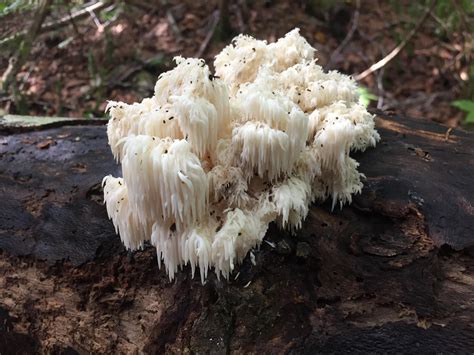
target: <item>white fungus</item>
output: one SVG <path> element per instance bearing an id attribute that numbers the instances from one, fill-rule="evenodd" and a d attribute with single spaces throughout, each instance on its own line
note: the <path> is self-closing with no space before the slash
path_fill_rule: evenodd
<path id="1" fill-rule="evenodd" d="M 103 183 L 107 212 L 127 249 L 140 249 L 148 241 L 156 248 L 159 267 L 163 263 L 171 280 L 181 266 L 190 264 L 193 277 L 197 268 L 204 283 L 210 269 L 228 279 L 237 264 L 262 243 L 269 224 L 275 221 L 279 227 L 294 232 L 302 227 L 311 203 L 331 198 L 333 207 L 351 202 L 352 195 L 361 191 L 363 174 L 357 172 L 358 163 L 350 156 L 350 152 L 374 146 L 380 138 L 374 127 L 374 118 L 358 101 L 357 86 L 352 78 L 334 71 L 325 73 L 314 58 L 315 51 L 296 29 L 272 44 L 241 34 L 215 58 L 216 77 L 212 74 L 203 59 L 177 57 L 174 69 L 160 75 L 156 84 L 154 96 L 133 104 L 110 101 L 106 107 L 111 117 L 107 130 L 109 143 L 115 158 L 122 164 L 123 178 L 105 177 Z"/>

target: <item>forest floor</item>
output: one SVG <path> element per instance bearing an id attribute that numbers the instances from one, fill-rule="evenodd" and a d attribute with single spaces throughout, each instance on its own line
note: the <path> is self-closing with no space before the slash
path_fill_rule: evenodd
<path id="1" fill-rule="evenodd" d="M 212 30 L 217 1 L 164 1 L 165 5 L 151 5 L 147 1 L 134 0 L 113 4 L 101 11 L 79 19 L 62 28 L 39 35 L 35 41 L 28 60 L 17 75 L 17 83 L 28 107 L 15 107 L 9 97 L 0 97 L 0 105 L 4 112 L 77 117 L 92 117 L 103 116 L 107 99 L 133 102 L 153 94 L 153 87 L 159 73 L 172 67 L 172 59 L 175 55 L 204 57 L 210 64 L 215 56 L 232 38 L 219 39 L 216 32 L 207 44 L 206 38 Z M 260 1 L 231 1 L 229 8 L 230 24 L 235 34 L 246 33 L 261 39 L 274 41 L 295 27 L 299 27 L 303 36 L 318 50 L 319 63 L 326 69 L 336 69 L 348 74 L 360 73 L 389 54 L 416 26 L 427 9 L 418 4 L 399 2 L 367 1 L 335 2 L 325 8 L 311 9 L 307 4 L 312 1 Z M 373 94 L 370 106 L 397 114 L 429 119 L 456 127 L 463 119 L 464 113 L 453 107 L 451 102 L 469 96 L 469 73 L 472 53 L 465 35 L 469 28 L 462 28 L 466 20 L 460 12 L 460 31 L 453 30 L 432 11 L 395 59 L 358 82 Z M 26 28 L 33 13 L 22 12 L 5 15 L 0 22 L 0 38 L 4 38 L 18 30 Z M 46 22 L 56 20 L 69 13 L 63 6 L 54 8 L 47 17 Z M 6 71 L 11 51 L 1 50 L 0 55 L 0 74 Z"/>

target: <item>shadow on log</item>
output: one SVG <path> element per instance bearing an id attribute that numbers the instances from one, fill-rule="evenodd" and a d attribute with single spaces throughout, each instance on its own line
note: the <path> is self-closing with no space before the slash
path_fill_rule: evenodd
<path id="1" fill-rule="evenodd" d="M 329 205 L 313 206 L 302 230 L 294 237 L 271 225 L 261 249 L 255 252 L 256 266 L 247 258 L 228 281 L 219 281 L 212 275 L 203 287 L 198 276 L 193 280 L 187 266 L 171 284 L 164 271 L 158 269 L 153 247 L 130 255 L 123 249 L 103 206 L 100 182 L 104 175 L 119 170 L 110 154 L 104 126 L 69 126 L 0 136 L 0 353 L 20 352 L 97 353 L 179 353 L 216 353 L 412 352 L 474 352 L 474 258 L 474 185 L 473 170 L 474 136 L 458 129 L 448 133 L 445 127 L 426 122 L 380 115 L 376 123 L 383 139 L 377 147 L 357 156 L 366 177 L 363 193 L 355 198 L 352 205 L 331 213 Z"/>

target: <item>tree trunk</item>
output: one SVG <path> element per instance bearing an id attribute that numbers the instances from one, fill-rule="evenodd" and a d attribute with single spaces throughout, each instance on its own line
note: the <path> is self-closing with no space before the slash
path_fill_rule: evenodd
<path id="1" fill-rule="evenodd" d="M 63 126 L 27 132 L 0 135 L 0 268 L 0 353 L 176 353 L 180 352 L 213 353 L 416 352 L 474 352 L 474 275 L 474 189 L 473 168 L 474 136 L 459 129 L 452 131 L 433 123 L 380 115 L 376 123 L 383 139 L 376 148 L 357 155 L 361 170 L 367 177 L 362 194 L 355 197 L 352 204 L 332 213 L 328 204 L 313 206 L 302 230 L 294 237 L 272 225 L 260 250 L 254 252 L 256 266 L 247 257 L 228 280 L 217 280 L 212 273 L 204 286 L 198 277 L 191 279 L 189 266 L 180 272 L 174 282 L 169 282 L 165 271 L 158 269 L 155 251 L 150 247 L 132 254 L 126 252 L 106 215 L 100 184 L 104 174 L 120 174 L 108 147 L 104 125 Z"/>

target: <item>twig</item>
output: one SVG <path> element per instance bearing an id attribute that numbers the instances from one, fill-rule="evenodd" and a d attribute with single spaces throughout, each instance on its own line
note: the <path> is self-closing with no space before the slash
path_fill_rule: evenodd
<path id="1" fill-rule="evenodd" d="M 385 70 L 385 68 L 381 68 L 377 76 L 378 99 L 377 102 L 377 109 L 381 109 L 382 108 L 384 103 L 384 99 L 385 91 L 383 85 L 383 77 Z"/>
<path id="2" fill-rule="evenodd" d="M 98 11 L 105 7 L 109 5 L 109 2 L 104 2 L 100 1 L 87 7 L 72 14 L 66 16 L 57 21 L 49 22 L 45 24 L 38 30 L 38 34 L 58 29 L 69 24 L 72 20 L 76 20 L 80 18 L 85 17 L 89 14 L 90 11 Z M 18 40 L 24 38 L 28 31 L 22 31 L 15 34 L 4 39 L 0 40 L 0 47 L 13 41 Z"/>
<path id="3" fill-rule="evenodd" d="M 83 37 L 78 28 L 75 19 L 71 16 L 73 15 L 70 9 L 68 7 L 68 13 L 71 19 L 71 23 L 75 32 L 79 39 L 81 43 L 82 48 L 86 48 L 85 45 L 85 43 Z"/>
<path id="4" fill-rule="evenodd" d="M 212 38 L 215 31 L 218 23 L 219 21 L 219 11 L 217 10 L 213 12 L 212 16 L 210 29 L 206 36 L 204 40 L 201 44 L 200 47 L 195 56 L 198 58 L 202 57 L 209 43 Z"/>
<path id="5" fill-rule="evenodd" d="M 397 56 L 404 48 L 418 31 L 428 17 L 437 1 L 433 0 L 432 1 L 428 9 L 405 39 L 386 56 L 382 59 L 361 73 L 354 76 L 355 81 L 360 81 L 369 75 L 383 67 Z"/>
<path id="6" fill-rule="evenodd" d="M 112 86 L 119 85 L 117 86 L 127 87 L 131 85 L 125 83 L 128 79 L 136 73 L 157 60 L 164 60 L 163 54 L 159 54 L 137 64 L 133 66 L 127 66 L 126 70 L 114 75 L 108 81 L 108 86 Z M 163 69 L 168 69 L 165 65 Z"/>
<path id="7" fill-rule="evenodd" d="M 453 38 L 451 34 L 451 32 L 448 28 L 445 22 L 442 21 L 435 13 L 431 12 L 430 15 L 443 29 L 447 37 L 449 37 L 452 42 L 455 42 L 451 39 Z"/>
<path id="8" fill-rule="evenodd" d="M 235 5 L 234 6 L 234 12 L 236 13 L 237 17 L 238 26 L 241 33 L 243 33 L 246 31 L 246 27 L 244 22 L 243 15 L 242 11 L 240 7 L 240 2 Z"/>
<path id="9" fill-rule="evenodd" d="M 451 131 L 452 133 L 453 128 L 451 126 L 445 133 L 445 141 L 449 141 L 450 135 Z"/>
<path id="10" fill-rule="evenodd" d="M 175 19 L 171 10 L 172 9 L 168 9 L 166 13 L 167 18 L 175 35 L 178 40 L 182 40 L 183 38 L 181 31 Z"/>
<path id="11" fill-rule="evenodd" d="M 360 14 L 360 0 L 356 0 L 356 7 L 353 15 L 351 28 L 350 29 L 346 36 L 340 44 L 332 53 L 326 65 L 327 68 L 330 68 L 334 60 L 339 53 L 345 48 L 352 38 L 357 28 Z"/>
<path id="12" fill-rule="evenodd" d="M 461 6 L 457 0 L 452 0 L 453 4 L 457 11 L 461 21 L 463 27 L 466 32 L 466 33 L 470 33 L 471 31 L 467 21 L 465 17 L 465 15 L 464 11 Z"/>
<path id="13" fill-rule="evenodd" d="M 111 24 L 115 22 L 119 17 L 122 11 L 120 10 L 121 9 L 117 10 L 113 16 L 104 23 L 104 27 L 108 27 Z M 103 10 L 106 12 L 108 12 L 113 11 L 116 7 L 116 5 L 112 5 Z"/>
<path id="14" fill-rule="evenodd" d="M 99 32 L 99 33 L 103 32 L 104 28 L 103 24 L 102 24 L 97 16 L 94 11 L 95 10 L 90 10 L 88 11 L 91 17 Z"/>
<path id="15" fill-rule="evenodd" d="M 34 66 L 29 66 L 29 69 L 23 79 L 22 77 L 21 83 L 18 88 L 19 92 L 23 92 L 26 84 L 27 84 L 28 80 L 32 73 L 34 68 L 32 67 Z"/>
<path id="16" fill-rule="evenodd" d="M 154 2 L 145 0 L 125 0 L 125 4 L 132 6 L 140 10 L 145 12 L 150 15 L 155 15 L 159 10 L 163 6 L 160 6 Z"/>

